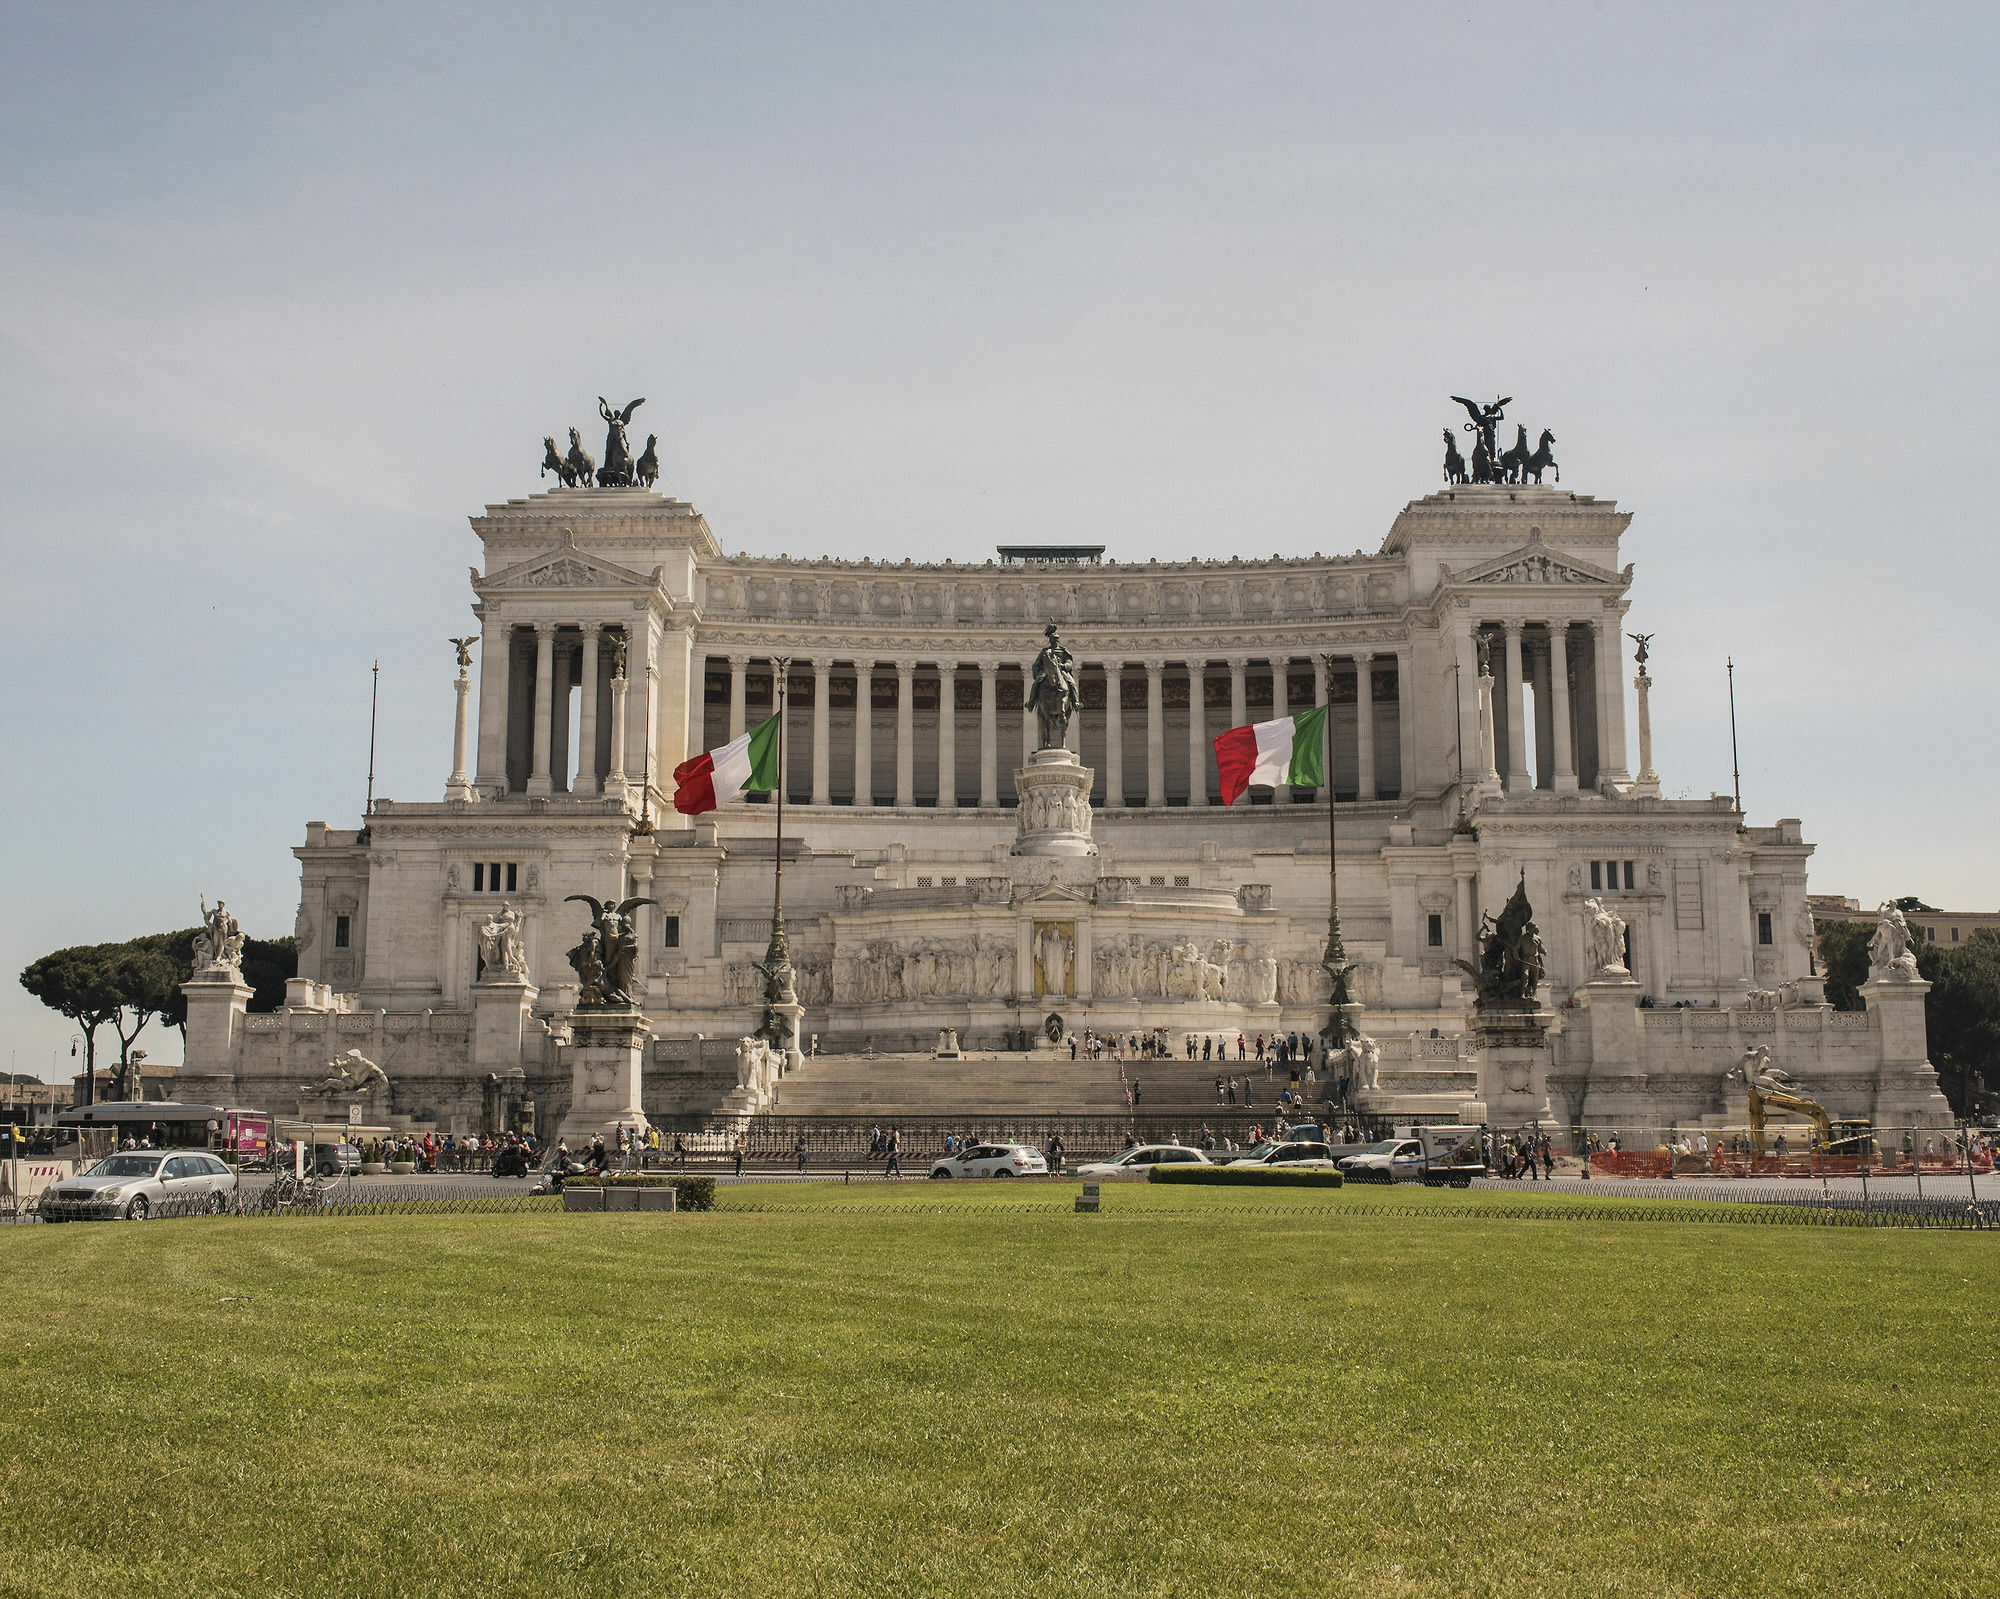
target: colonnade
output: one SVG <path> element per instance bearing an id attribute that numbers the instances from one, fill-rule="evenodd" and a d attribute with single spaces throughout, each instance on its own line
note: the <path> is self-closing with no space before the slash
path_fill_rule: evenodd
<path id="1" fill-rule="evenodd" d="M 597 621 L 568 622 L 541 620 L 505 628 L 506 648 L 486 650 L 482 663 L 480 752 L 482 786 L 501 775 L 487 770 L 494 751 L 504 763 L 505 789 L 538 797 L 562 791 L 582 797 L 621 792 L 626 780 L 625 677 L 615 670 L 615 654 L 630 634 Z M 576 770 L 570 771 L 571 689 L 581 686 L 576 709 Z"/>
<path id="2" fill-rule="evenodd" d="M 1477 678 L 1477 642 L 1484 636 L 1494 698 L 1490 731 L 1479 724 L 1476 694 L 1460 694 L 1462 765 L 1482 767 L 1511 794 L 1537 788 L 1565 793 L 1629 780 L 1616 618 L 1505 617 L 1469 620 L 1459 641 L 1461 678 L 1468 685 Z M 1529 768 L 1529 737 L 1534 739 L 1534 768 Z"/>
<path id="3" fill-rule="evenodd" d="M 1105 809 L 1208 806 L 1219 791 L 1211 740 L 1228 728 L 1325 704 L 1339 674 L 1342 705 L 1353 704 L 1355 721 L 1352 749 L 1337 748 L 1334 783 L 1339 799 L 1397 798 L 1413 793 L 1416 744 L 1409 650 L 1340 658 L 1331 674 L 1325 660 L 1312 660 L 1312 699 L 1293 703 L 1290 679 L 1308 663 L 1237 656 L 1217 662 L 1149 658 L 1080 663 L 1089 701 L 1071 724 L 1067 743 L 1080 753 L 1088 737 L 1102 787 L 1096 801 Z M 1001 678 L 1014 662 L 901 659 L 891 661 L 793 660 L 793 682 L 811 676 L 810 804 L 835 804 L 832 693 L 835 675 L 853 679 L 851 804 L 959 807 L 959 677 L 978 674 L 976 805 L 989 808 L 1003 803 Z M 769 659 L 728 655 L 727 720 L 705 735 L 708 742 L 740 737 L 750 725 L 749 682 L 753 665 L 772 672 Z M 917 691 L 920 676 L 936 679 L 935 794 L 918 795 Z M 885 796 L 875 794 L 876 682 L 893 681 L 893 790 Z M 1168 699 L 1187 707 L 1186 794 L 1169 794 Z M 1377 758 L 1376 717 L 1379 703 L 1395 705 L 1398 755 L 1395 771 L 1383 771 Z M 1019 717 L 1021 762 L 1036 746 L 1036 721 L 1010 692 L 1006 715 Z M 1144 780 L 1127 792 L 1126 742 L 1131 735 L 1145 740 Z M 1228 672 L 1228 720 L 1208 704 L 1209 680 L 1218 669 Z M 1270 695 L 1253 709 L 1248 699 L 1253 667 L 1269 673 Z M 1141 706 L 1126 704 L 1126 683 L 1143 683 L 1143 724 L 1128 728 Z M 1272 794 L 1273 803 L 1292 803 L 1294 792 L 1282 787 Z M 1299 798 L 1324 799 L 1325 789 L 1298 790 Z M 708 670 L 717 671 L 725 658 L 710 657 Z"/>

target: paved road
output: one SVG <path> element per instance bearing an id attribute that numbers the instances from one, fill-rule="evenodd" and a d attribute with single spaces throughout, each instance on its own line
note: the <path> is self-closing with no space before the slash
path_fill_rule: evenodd
<path id="1" fill-rule="evenodd" d="M 1808 1199 L 1822 1190 L 1817 1179 L 1698 1179 L 1582 1178 L 1560 1174 L 1552 1181 L 1482 1179 L 1474 1183 L 1474 1189 L 1532 1195 L 1543 1192 L 1610 1198 L 1758 1201 Z M 340 1180 L 338 1187 L 362 1195 L 374 1190 L 441 1188 L 470 1195 L 528 1193 L 533 1179 L 498 1179 L 482 1174 L 356 1176 Z M 714 1175 L 720 1185 L 843 1181 L 842 1169 L 815 1169 L 801 1176 L 789 1165 L 747 1169 L 739 1179 L 727 1169 L 695 1164 L 689 1173 Z M 1921 1180 L 1922 1197 L 1968 1199 L 1967 1178 L 1926 1175 Z M 1916 1197 L 1920 1188 L 1913 1177 L 1869 1178 L 1866 1190 L 1871 1197 Z M 1825 1190 L 1839 1198 L 1858 1200 L 1864 1195 L 1861 1178 L 1830 1178 Z M 1974 1178 L 1972 1189 L 1981 1200 L 2000 1200 L 2000 1178 Z M 854 1182 L 882 1182 L 879 1165 L 849 1167 Z M 242 1184 L 245 1194 L 259 1192 L 270 1180 L 269 1174 L 246 1174 Z M 925 1171 L 914 1161 L 903 1180 L 924 1180 Z M 1079 1186 L 1076 1178 L 1050 1180 L 1071 1187 Z M 1357 1192 L 1389 1191 L 1355 1185 Z M 1015 1179 L 1039 1186 L 1040 1179 Z"/>

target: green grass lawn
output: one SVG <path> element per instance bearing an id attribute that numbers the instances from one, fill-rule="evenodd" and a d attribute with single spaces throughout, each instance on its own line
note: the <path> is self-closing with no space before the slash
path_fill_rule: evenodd
<path id="1" fill-rule="evenodd" d="M 1456 1217 L 1495 1203 L 1483 1195 L 1395 1194 L 1438 1218 L 1383 1215 L 1380 1195 L 1106 1188 L 1102 1215 L 1072 1215 L 1074 1185 L 736 1188 L 711 1215 L 399 1217 L 0 1229 L 0 1593 L 336 1595 L 1209 1593 L 1986 1595 L 1994 1592 L 1998 1254 L 1983 1234 Z"/>

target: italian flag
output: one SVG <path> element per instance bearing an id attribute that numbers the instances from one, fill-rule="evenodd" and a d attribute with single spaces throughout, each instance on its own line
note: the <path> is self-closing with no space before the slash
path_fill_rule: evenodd
<path id="1" fill-rule="evenodd" d="M 778 783 L 778 715 L 774 715 L 746 733 L 721 747 L 685 760 L 674 769 L 676 811 L 697 816 L 723 805 L 742 803 L 748 793 L 776 790 Z"/>
<path id="2" fill-rule="evenodd" d="M 1231 804 L 1252 785 L 1314 787 L 1323 786 L 1323 745 L 1326 707 L 1322 706 L 1290 716 L 1228 730 L 1214 740 L 1223 805 Z"/>

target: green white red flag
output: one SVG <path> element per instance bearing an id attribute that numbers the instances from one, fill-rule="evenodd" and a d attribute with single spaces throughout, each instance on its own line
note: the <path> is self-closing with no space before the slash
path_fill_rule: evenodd
<path id="1" fill-rule="evenodd" d="M 1320 706 L 1297 714 L 1229 730 L 1213 740 L 1224 805 L 1231 804 L 1252 785 L 1320 788 L 1324 782 L 1323 747 L 1326 707 Z"/>
<path id="2" fill-rule="evenodd" d="M 741 736 L 720 747 L 680 763 L 674 770 L 676 811 L 696 816 L 727 804 L 742 803 L 748 793 L 773 791 L 778 785 L 778 715 L 774 715 Z"/>

